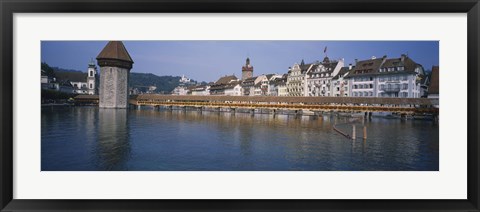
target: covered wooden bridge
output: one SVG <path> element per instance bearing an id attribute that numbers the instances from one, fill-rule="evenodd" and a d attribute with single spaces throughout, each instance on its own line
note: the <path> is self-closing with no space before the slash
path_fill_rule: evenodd
<path id="1" fill-rule="evenodd" d="M 406 114 L 439 114 L 439 99 L 415 98 L 385 98 L 363 97 L 290 97 L 268 96 L 217 96 L 213 95 L 207 96 L 194 96 L 190 95 L 184 96 L 149 94 L 142 94 L 129 97 L 129 105 L 140 106 L 165 106 L 188 107 L 198 107 L 227 108 L 234 109 L 239 108 L 254 109 L 291 110 L 331 111 L 346 112 L 390 112 Z M 80 95 L 75 98 L 76 102 L 91 102 L 98 101 L 98 96 L 86 95 Z"/>
<path id="2" fill-rule="evenodd" d="M 438 100 L 434 99 L 418 98 L 383 98 L 339 97 L 290 97 L 268 96 L 178 96 L 168 95 L 142 94 L 144 95 L 132 96 L 129 101 L 133 105 L 169 106 L 192 107 L 203 107 L 236 108 L 250 108 L 255 109 L 260 108 L 265 109 L 298 110 L 327 111 L 352 112 L 393 112 L 411 114 L 427 113 L 438 114 L 438 108 L 434 106 L 438 105 Z"/>

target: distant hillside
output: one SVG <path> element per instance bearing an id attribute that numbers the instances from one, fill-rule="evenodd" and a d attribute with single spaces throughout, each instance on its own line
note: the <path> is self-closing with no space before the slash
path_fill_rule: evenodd
<path id="1" fill-rule="evenodd" d="M 129 86 L 156 86 L 157 88 L 156 92 L 165 92 L 170 93 L 173 89 L 179 85 L 180 76 L 159 76 L 149 73 L 145 73 L 131 72 L 130 75 Z M 67 80 L 75 80 L 80 81 L 84 79 L 81 79 L 77 76 L 84 75 L 86 76 L 86 72 L 77 70 L 60 68 L 58 67 L 52 67 L 45 63 L 41 63 L 41 67 L 45 74 L 52 77 L 69 78 L 76 78 Z"/>
<path id="2" fill-rule="evenodd" d="M 67 69 L 56 67 L 50 67 L 56 72 L 82 72 L 86 73 L 88 71 L 83 71 L 71 69 Z"/>
<path id="3" fill-rule="evenodd" d="M 177 76 L 159 76 L 149 73 L 137 73 L 131 72 L 130 75 L 129 86 L 149 86 L 153 85 L 157 87 L 156 93 L 157 92 L 169 92 L 173 91 L 173 89 L 179 85 L 179 81 L 181 77 Z"/>

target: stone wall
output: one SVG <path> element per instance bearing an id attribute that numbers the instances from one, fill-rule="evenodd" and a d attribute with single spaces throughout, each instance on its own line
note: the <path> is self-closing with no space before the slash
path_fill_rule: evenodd
<path id="1" fill-rule="evenodd" d="M 101 73 L 100 76 L 100 82 L 99 93 L 100 97 L 99 106 L 101 108 L 128 108 L 128 86 L 129 70 L 124 68 L 114 67 L 110 67 L 106 66 L 100 68 Z"/>

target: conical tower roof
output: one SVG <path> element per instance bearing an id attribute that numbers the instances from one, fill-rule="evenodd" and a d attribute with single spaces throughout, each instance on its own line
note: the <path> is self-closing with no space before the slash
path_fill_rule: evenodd
<path id="1" fill-rule="evenodd" d="M 97 59 L 99 67 L 100 66 L 115 66 L 122 67 L 130 69 L 132 67 L 133 61 L 125 47 L 121 41 L 109 41 L 107 44 L 99 54 L 96 59 Z"/>
<path id="2" fill-rule="evenodd" d="M 114 59 L 121 60 L 134 63 L 133 62 L 133 61 L 122 42 L 120 41 L 109 41 L 108 43 L 100 53 L 97 57 L 97 61 L 99 59 Z"/>

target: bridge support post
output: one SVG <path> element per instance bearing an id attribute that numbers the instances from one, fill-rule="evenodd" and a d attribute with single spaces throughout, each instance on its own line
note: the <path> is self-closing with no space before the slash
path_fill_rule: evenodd
<path id="1" fill-rule="evenodd" d="M 356 126 L 354 125 L 352 125 L 352 139 L 355 140 L 356 138 Z"/>
<path id="2" fill-rule="evenodd" d="M 363 129 L 363 139 L 366 140 L 367 138 L 367 128 L 364 124 Z"/>
<path id="3" fill-rule="evenodd" d="M 401 116 L 401 120 L 404 121 L 407 119 L 406 116 L 406 114 L 402 113 Z"/>
<path id="4" fill-rule="evenodd" d="M 438 115 L 437 114 L 433 114 L 432 117 L 432 119 L 433 123 L 437 123 L 438 121 Z"/>

